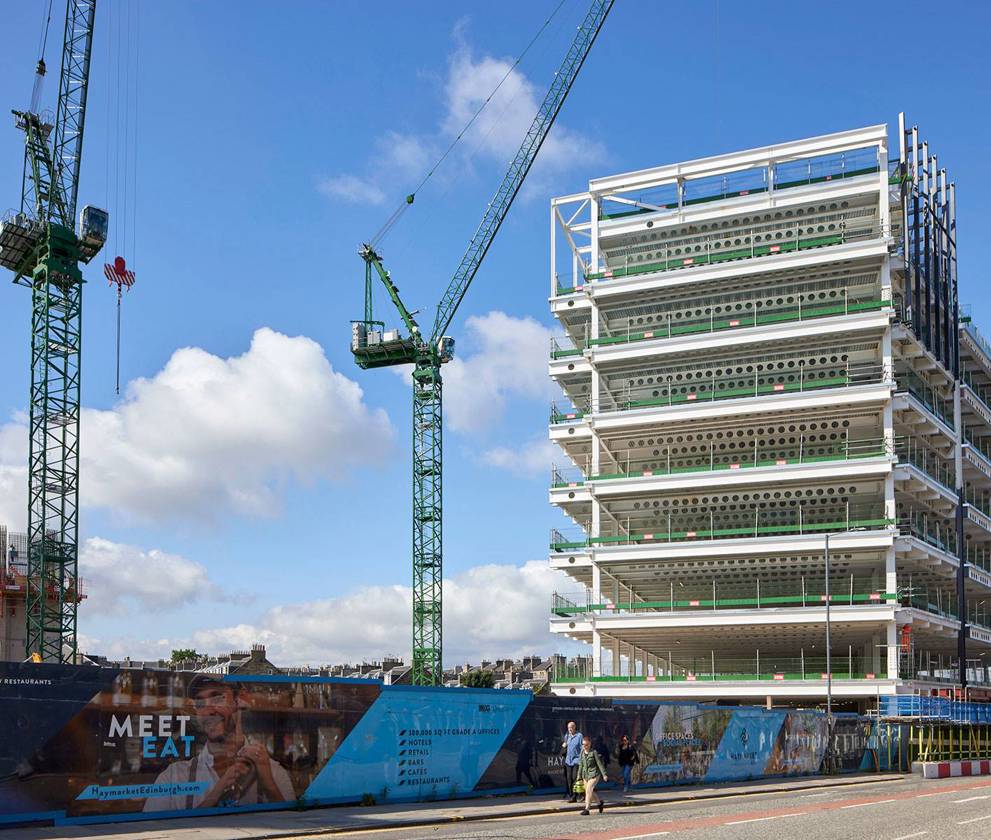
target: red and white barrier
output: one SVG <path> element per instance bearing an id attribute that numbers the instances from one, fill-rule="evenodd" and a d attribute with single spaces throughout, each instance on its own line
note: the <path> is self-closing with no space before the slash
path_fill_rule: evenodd
<path id="1" fill-rule="evenodd" d="M 967 760 L 932 762 L 922 762 L 922 776 L 927 779 L 969 776 L 991 775 L 991 760 L 987 759 Z"/>

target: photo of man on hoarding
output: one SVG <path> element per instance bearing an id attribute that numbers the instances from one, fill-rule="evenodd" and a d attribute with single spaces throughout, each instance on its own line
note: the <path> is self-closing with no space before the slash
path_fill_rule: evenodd
<path id="1" fill-rule="evenodd" d="M 154 784 L 172 787 L 172 793 L 147 798 L 143 810 L 147 812 L 201 808 L 225 807 L 289 801 L 296 798 L 290 776 L 286 769 L 271 757 L 264 745 L 251 742 L 241 728 L 242 706 L 239 700 L 237 684 L 223 681 L 211 676 L 195 677 L 190 683 L 187 694 L 193 706 L 192 726 L 198 738 L 191 757 L 174 761 L 156 777 Z"/>

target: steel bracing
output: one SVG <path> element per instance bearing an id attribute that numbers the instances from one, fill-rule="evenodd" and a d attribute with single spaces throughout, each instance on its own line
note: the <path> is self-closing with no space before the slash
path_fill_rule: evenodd
<path id="1" fill-rule="evenodd" d="M 13 268 L 16 282 L 31 289 L 31 371 L 29 433 L 28 580 L 26 618 L 26 655 L 52 662 L 74 662 L 77 647 L 79 430 L 82 274 L 79 263 L 86 260 L 74 228 L 96 0 L 68 0 L 55 125 L 49 125 L 36 113 L 15 111 L 16 125 L 26 133 L 20 219 L 10 223 L 14 234 L 25 231 L 33 244 Z"/>
<path id="2" fill-rule="evenodd" d="M 442 676 L 442 383 L 440 367 L 428 359 L 416 366 L 413 375 L 413 456 L 413 566 L 413 682 L 418 685 L 436 684 Z"/>
<path id="3" fill-rule="evenodd" d="M 42 244 L 32 276 L 32 333 L 30 411 L 27 628 L 26 643 L 27 655 L 39 654 L 44 661 L 72 662 L 76 651 L 78 588 L 78 481 L 82 276 L 78 266 L 78 249 L 72 232 L 53 224 Z"/>

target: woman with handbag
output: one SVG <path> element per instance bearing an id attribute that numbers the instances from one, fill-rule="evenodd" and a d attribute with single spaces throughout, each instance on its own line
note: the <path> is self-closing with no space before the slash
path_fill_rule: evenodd
<path id="1" fill-rule="evenodd" d="M 578 779 L 575 784 L 575 793 L 584 793 L 584 808 L 581 812 L 582 815 L 589 815 L 592 799 L 597 799 L 599 813 L 603 813 L 604 803 L 600 795 L 594 791 L 599 782 L 608 780 L 602 760 L 598 752 L 592 749 L 591 739 L 585 736 L 582 743 L 582 750 L 578 767 Z"/>

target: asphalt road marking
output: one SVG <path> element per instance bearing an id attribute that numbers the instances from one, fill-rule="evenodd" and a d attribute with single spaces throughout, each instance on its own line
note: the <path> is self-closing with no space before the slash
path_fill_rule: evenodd
<path id="1" fill-rule="evenodd" d="M 747 819 L 726 822 L 725 825 L 734 825 L 772 820 L 805 815 L 808 812 L 797 812 L 794 813 L 770 816 Z"/>
<path id="2" fill-rule="evenodd" d="M 332 829 L 316 834 L 308 832 L 304 836 L 309 840 L 320 838 L 333 839 L 400 832 L 407 832 L 414 828 L 419 829 L 437 828 L 453 821 L 449 818 L 440 818 L 436 822 L 412 826 L 408 824 L 374 827 L 370 825 Z M 643 808 L 663 808 L 673 804 L 698 806 L 714 802 L 726 803 L 756 797 L 781 796 L 798 792 L 778 790 L 729 794 L 715 798 L 705 797 L 686 797 L 673 800 L 649 801 L 636 801 L 636 805 Z M 961 779 L 939 780 L 954 785 L 943 790 L 922 794 L 910 791 L 899 794 L 898 800 L 883 800 L 887 802 L 960 792 L 991 787 L 991 780 L 965 782 Z M 471 818 L 462 822 L 496 822 L 544 819 L 550 817 L 562 818 L 567 816 L 567 810 L 550 810 L 541 813 L 485 815 Z M 585 831 L 580 836 L 584 838 L 608 838 L 612 840 L 630 840 L 664 835 L 672 833 L 670 829 L 637 835 L 628 835 L 614 829 L 606 831 Z M 681 823 L 671 827 L 677 831 L 722 825 L 726 822 L 719 818 L 690 818 L 682 821 L 670 821 L 664 824 Z M 868 786 L 877 786 L 900 780 L 883 779 L 833 785 L 822 785 L 831 789 L 825 793 L 845 793 L 840 788 L 849 789 Z M 807 804 L 812 811 L 830 811 L 841 807 L 838 802 Z M 874 802 L 862 804 L 879 804 Z"/>
<path id="3" fill-rule="evenodd" d="M 964 825 L 984 820 L 991 819 L 991 815 L 982 816 L 963 821 L 958 822 L 957 825 Z"/>
<path id="4" fill-rule="evenodd" d="M 826 791 L 822 792 L 812 793 L 806 794 L 802 794 L 803 798 L 818 797 L 830 795 L 831 791 Z"/>
<path id="5" fill-rule="evenodd" d="M 986 800 L 991 798 L 991 795 L 983 795 L 979 796 L 975 796 L 957 800 L 952 801 L 957 804 L 980 800 Z"/>
<path id="6" fill-rule="evenodd" d="M 911 838 L 916 838 L 928 834 L 928 831 L 923 831 L 919 832 L 908 835 L 904 835 L 897 838 L 893 838 L 893 840 L 911 840 Z"/>
<path id="7" fill-rule="evenodd" d="M 849 809 L 884 804 L 897 801 L 894 799 L 887 799 L 885 800 L 857 803 L 841 806 L 841 809 Z"/>

